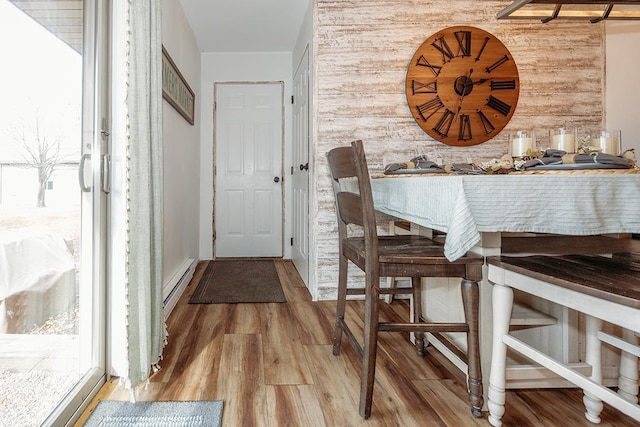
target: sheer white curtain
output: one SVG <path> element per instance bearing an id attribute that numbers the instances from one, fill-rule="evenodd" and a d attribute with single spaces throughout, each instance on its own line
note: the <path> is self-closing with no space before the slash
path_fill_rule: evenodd
<path id="1" fill-rule="evenodd" d="M 126 303 L 127 384 L 133 388 L 146 381 L 159 362 L 166 338 L 166 330 L 162 306 L 162 195 L 162 100 L 161 77 L 161 0 L 128 0 L 127 27 L 128 43 L 126 97 L 127 117 L 126 182 L 127 219 L 126 256 Z"/>

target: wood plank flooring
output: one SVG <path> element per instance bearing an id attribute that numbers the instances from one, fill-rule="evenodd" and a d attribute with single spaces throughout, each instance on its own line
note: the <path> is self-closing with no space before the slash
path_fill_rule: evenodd
<path id="1" fill-rule="evenodd" d="M 336 302 L 312 302 L 309 294 L 290 261 L 277 261 L 276 265 L 288 303 L 284 304 L 231 304 L 189 305 L 188 300 L 204 270 L 205 263 L 200 263 L 192 280 L 167 322 L 169 335 L 161 370 L 152 377 L 147 388 L 139 391 L 138 400 L 224 400 L 223 427 L 293 426 L 297 427 L 370 426 L 390 427 L 394 426 L 489 426 L 486 413 L 480 420 L 471 416 L 462 373 L 430 346 L 424 359 L 418 358 L 404 333 L 381 334 L 371 419 L 363 420 L 358 413 L 359 375 L 360 362 L 345 339 L 339 357 L 332 356 L 333 313 Z M 583 417 L 582 394 L 578 389 L 565 390 L 524 390 L 507 392 L 505 426 L 594 426 Z M 129 400 L 129 392 L 114 379 L 105 385 L 75 426 L 81 426 L 99 400 Z M 638 426 L 632 419 L 605 404 L 601 426 Z M 409 312 L 405 301 L 395 301 L 392 305 L 381 304 L 383 316 L 392 319 Z M 363 324 L 359 314 L 363 302 L 353 301 L 347 305 L 350 320 Z"/>

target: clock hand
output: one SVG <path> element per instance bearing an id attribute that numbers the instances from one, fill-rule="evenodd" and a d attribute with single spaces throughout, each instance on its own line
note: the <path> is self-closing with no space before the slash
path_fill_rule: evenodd
<path id="1" fill-rule="evenodd" d="M 468 94 L 466 89 L 473 87 L 473 82 L 470 77 L 474 70 L 471 68 L 468 73 L 465 77 L 464 82 L 460 91 L 456 90 L 459 95 L 457 104 L 456 117 L 460 113 L 462 104 L 464 97 Z M 457 84 L 455 89 L 458 89 Z M 459 82 L 456 80 L 456 84 Z M 472 90 L 469 90 L 469 94 L 470 92 Z"/>
<path id="2" fill-rule="evenodd" d="M 482 84 L 492 79 L 489 78 L 484 78 L 471 83 L 473 84 L 471 85 L 477 85 Z"/>

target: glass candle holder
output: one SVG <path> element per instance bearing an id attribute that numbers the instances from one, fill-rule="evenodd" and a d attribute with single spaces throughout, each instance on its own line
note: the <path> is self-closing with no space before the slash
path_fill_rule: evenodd
<path id="1" fill-rule="evenodd" d="M 570 130 L 566 128 L 557 128 L 549 131 L 550 144 L 549 148 L 560 150 L 562 150 L 568 153 L 574 153 L 577 151 L 576 140 L 576 134 L 575 130 Z"/>
<path id="2" fill-rule="evenodd" d="M 591 147 L 596 150 L 605 153 L 613 155 L 619 155 L 621 151 L 621 132 L 618 130 L 604 130 L 592 135 L 591 142 Z"/>
<path id="3" fill-rule="evenodd" d="M 591 151 L 591 143 L 592 135 L 596 134 L 597 132 L 590 129 L 584 128 L 577 128 L 576 131 L 576 148 L 578 152 L 587 153 Z"/>
<path id="4" fill-rule="evenodd" d="M 510 134 L 509 140 L 510 142 L 510 147 L 511 157 L 516 158 L 520 158 L 532 156 L 535 151 L 536 143 L 536 139 L 535 132 L 531 131 L 518 131 Z"/>

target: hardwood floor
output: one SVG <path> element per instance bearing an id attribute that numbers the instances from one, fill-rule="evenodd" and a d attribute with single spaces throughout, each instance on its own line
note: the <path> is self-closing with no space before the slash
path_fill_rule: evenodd
<path id="1" fill-rule="evenodd" d="M 358 414 L 359 360 L 345 339 L 340 356 L 332 356 L 333 313 L 335 302 L 312 302 L 309 294 L 291 262 L 284 261 L 275 263 L 288 301 L 284 304 L 215 304 L 189 305 L 188 300 L 204 270 L 205 263 L 200 263 L 192 280 L 167 322 L 169 335 L 161 370 L 152 377 L 148 387 L 139 393 L 138 400 L 224 400 L 223 427 L 244 426 L 408 426 L 489 426 L 486 413 L 480 420 L 471 416 L 462 373 L 430 346 L 424 359 L 418 358 L 404 335 L 397 333 L 381 334 L 371 419 L 363 420 Z M 507 392 L 505 426 L 594 426 L 583 417 L 582 393 L 579 389 L 565 390 L 525 390 Z M 76 425 L 81 426 L 99 400 L 129 400 L 129 392 L 114 379 L 105 385 Z M 638 426 L 632 419 L 605 404 L 601 426 Z M 382 304 L 382 315 L 390 319 L 408 313 L 408 303 L 396 300 L 392 305 Z M 348 304 L 348 317 L 361 323 L 361 319 L 354 307 L 363 305 L 359 300 Z"/>

